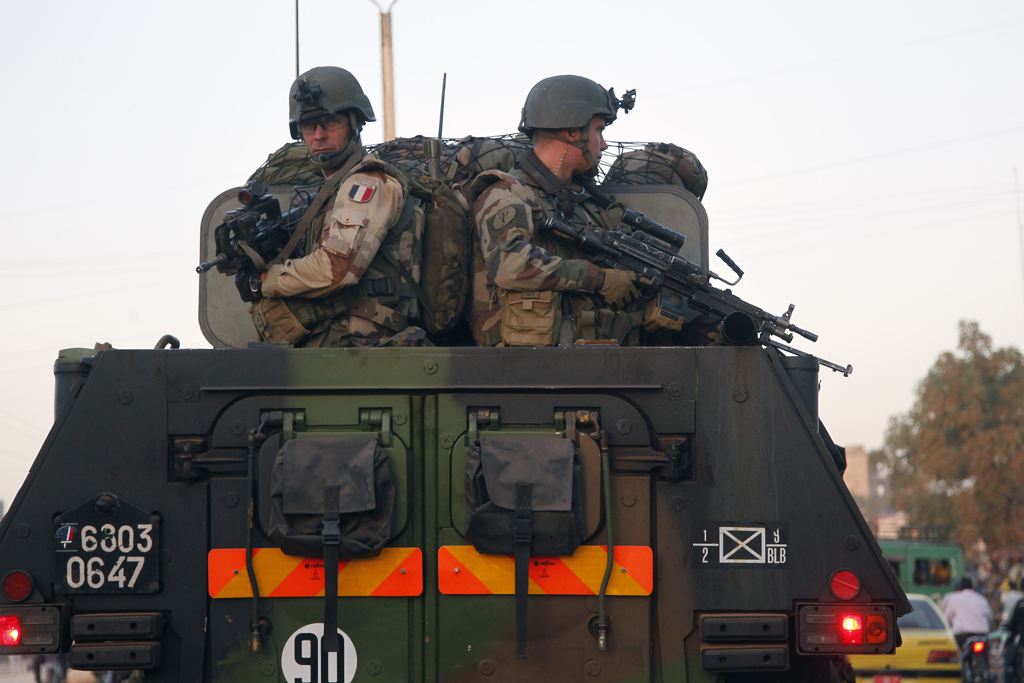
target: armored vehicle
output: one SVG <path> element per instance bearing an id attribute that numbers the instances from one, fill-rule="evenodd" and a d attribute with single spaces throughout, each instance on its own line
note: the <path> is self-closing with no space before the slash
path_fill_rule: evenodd
<path id="1" fill-rule="evenodd" d="M 845 654 L 891 652 L 900 640 L 895 621 L 910 605 L 843 482 L 844 455 L 817 417 L 818 362 L 760 344 L 681 347 L 474 348 L 286 349 L 259 345 L 230 279 L 211 271 L 201 277 L 200 323 L 212 349 L 62 350 L 55 364 L 57 417 L 0 530 L 0 654 L 65 653 L 75 669 L 139 671 L 145 681 L 419 682 L 649 681 L 840 680 L 849 675 Z M 608 186 L 619 201 L 686 235 L 680 254 L 707 272 L 707 215 L 696 197 L 678 184 Z M 237 187 L 216 198 L 204 218 L 201 257 L 215 255 L 213 228 L 236 203 Z M 280 184 L 269 190 L 286 201 L 294 189 Z"/>

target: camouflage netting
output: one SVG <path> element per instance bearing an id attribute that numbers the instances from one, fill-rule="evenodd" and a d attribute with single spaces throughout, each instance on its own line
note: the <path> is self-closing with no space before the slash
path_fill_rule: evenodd
<path id="1" fill-rule="evenodd" d="M 260 182 L 268 186 L 279 185 L 288 185 L 306 189 L 315 189 L 322 185 L 324 178 L 318 169 L 313 165 L 304 142 L 289 142 L 270 154 L 265 162 L 250 176 L 247 183 Z"/>
<path id="2" fill-rule="evenodd" d="M 602 156 L 597 180 L 609 185 L 639 185 L 662 184 L 682 186 L 701 200 L 707 190 L 708 176 L 702 164 L 692 152 L 670 143 L 626 142 L 609 142 L 609 147 Z M 439 159 L 439 171 L 442 178 L 458 185 L 486 170 L 511 170 L 518 157 L 530 149 L 528 138 L 520 134 L 508 134 L 503 136 L 452 138 L 443 139 Z M 312 189 L 322 184 L 322 177 L 310 161 L 304 143 L 294 142 L 285 145 L 270 155 L 267 160 L 249 179 L 272 185 L 290 185 Z M 426 147 L 431 138 L 416 136 L 368 146 L 368 150 L 400 168 L 415 175 L 429 175 L 431 167 Z"/>
<path id="3" fill-rule="evenodd" d="M 512 170 L 519 155 L 530 149 L 528 141 L 523 135 L 515 134 L 495 137 L 469 137 L 458 139 L 443 139 L 439 159 L 439 171 L 441 177 L 456 184 L 460 184 L 486 170 Z M 412 174 L 430 175 L 430 161 L 427 151 L 427 143 L 433 139 L 417 136 L 410 138 L 402 138 L 368 147 L 368 151 Z"/>
<path id="4" fill-rule="evenodd" d="M 604 185 L 638 185 L 657 184 L 680 185 L 701 200 L 707 190 L 708 178 L 706 170 L 694 154 L 671 143 L 609 143 L 609 149 L 605 152 L 604 157 L 613 160 L 604 171 Z"/>

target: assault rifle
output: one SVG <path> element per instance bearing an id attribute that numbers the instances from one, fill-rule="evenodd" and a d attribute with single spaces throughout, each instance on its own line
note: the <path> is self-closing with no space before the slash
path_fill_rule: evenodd
<path id="1" fill-rule="evenodd" d="M 727 343 L 739 345 L 759 344 L 776 348 L 800 356 L 814 358 L 821 364 L 846 376 L 852 373 L 852 365 L 843 366 L 819 358 L 788 345 L 795 334 L 814 342 L 818 335 L 795 325 L 791 321 L 794 305 L 781 315 L 774 315 L 724 290 L 711 286 L 710 279 L 715 278 L 734 285 L 744 273 L 721 249 L 717 253 L 736 273 L 738 278 L 731 282 L 711 272 L 706 273 L 699 267 L 680 255 L 668 250 L 669 245 L 679 248 L 684 240 L 682 235 L 651 220 L 638 212 L 628 209 L 622 220 L 636 228 L 631 234 L 617 229 L 579 228 L 555 217 L 549 217 L 538 227 L 541 233 L 547 232 L 594 254 L 598 265 L 628 270 L 636 273 L 638 286 L 646 297 L 652 296 L 659 290 L 663 293 L 662 306 L 675 306 L 679 315 L 685 305 L 721 320 L 721 335 Z"/>
<path id="2" fill-rule="evenodd" d="M 316 193 L 300 193 L 298 204 L 283 213 L 278 199 L 269 193 L 265 184 L 254 181 L 238 192 L 238 198 L 242 206 L 227 212 L 224 221 L 214 229 L 216 257 L 196 266 L 196 272 L 201 274 L 215 267 L 219 272 L 230 275 L 246 269 L 264 270 L 266 262 L 275 256 L 287 243 L 300 219 L 315 197 Z"/>

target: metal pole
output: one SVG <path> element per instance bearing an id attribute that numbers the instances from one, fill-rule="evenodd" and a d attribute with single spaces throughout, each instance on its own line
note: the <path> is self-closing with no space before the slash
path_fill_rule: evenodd
<path id="1" fill-rule="evenodd" d="M 391 15 L 388 11 L 380 14 L 381 34 L 382 74 L 383 84 L 384 117 L 384 136 L 385 140 L 395 139 L 394 87 L 393 80 L 393 67 L 391 25 Z"/>
<path id="2" fill-rule="evenodd" d="M 299 46 L 299 0 L 295 0 L 295 60 L 296 80 L 300 73 Z"/>
<path id="3" fill-rule="evenodd" d="M 398 0 L 392 0 L 386 10 L 375 0 L 370 0 L 378 9 L 380 13 L 381 52 L 382 62 L 383 108 L 384 140 L 391 140 L 395 138 L 395 123 L 393 69 L 392 33 L 391 26 L 391 9 Z"/>

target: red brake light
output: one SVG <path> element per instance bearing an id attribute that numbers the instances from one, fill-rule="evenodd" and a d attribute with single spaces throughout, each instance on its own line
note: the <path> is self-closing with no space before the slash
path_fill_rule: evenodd
<path id="1" fill-rule="evenodd" d="M 932 650 L 928 652 L 927 661 L 929 663 L 953 663 L 958 661 L 959 657 L 959 653 L 954 650 Z"/>
<path id="2" fill-rule="evenodd" d="M 21 644 L 22 628 L 20 617 L 13 615 L 0 615 L 0 647 L 16 647 Z"/>
<path id="3" fill-rule="evenodd" d="M 864 628 L 863 615 L 854 613 L 842 614 L 840 619 L 841 643 L 845 645 L 860 645 L 863 641 L 863 635 Z"/>
<path id="4" fill-rule="evenodd" d="M 974 654 L 980 654 L 984 652 L 986 648 L 986 642 L 982 640 L 978 640 L 973 642 L 971 646 Z"/>
<path id="5" fill-rule="evenodd" d="M 2 586 L 2 592 L 7 599 L 12 602 L 22 602 L 30 596 L 33 588 L 33 582 L 31 577 L 27 572 L 20 570 L 14 570 L 9 572 L 3 577 Z"/>
<path id="6" fill-rule="evenodd" d="M 833 574 L 830 581 L 830 590 L 835 597 L 840 600 L 853 600 L 860 592 L 860 582 L 859 578 L 854 572 L 847 570 L 840 570 Z"/>

